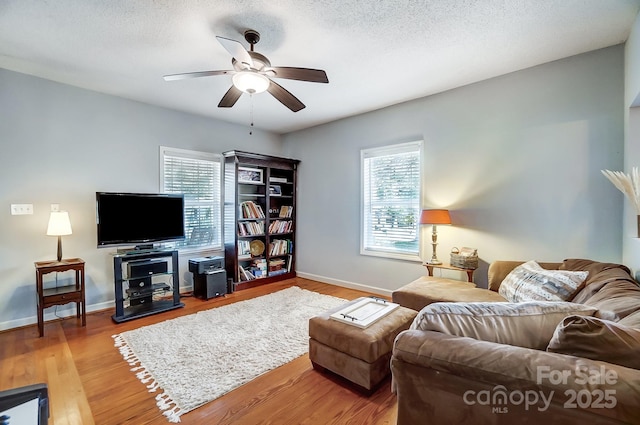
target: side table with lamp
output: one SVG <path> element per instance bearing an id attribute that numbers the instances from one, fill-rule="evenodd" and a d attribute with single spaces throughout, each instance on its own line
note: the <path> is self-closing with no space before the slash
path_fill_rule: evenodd
<path id="1" fill-rule="evenodd" d="M 76 317 L 81 318 L 82 326 L 86 326 L 85 279 L 84 268 L 85 262 L 79 258 L 62 259 L 62 253 L 61 236 L 72 234 L 68 213 L 64 211 L 51 212 L 46 235 L 58 237 L 57 259 L 53 261 L 41 261 L 35 262 L 36 276 L 38 329 L 40 338 L 44 335 L 44 309 L 53 306 L 66 304 L 72 302 L 76 302 Z M 51 288 L 44 288 L 43 276 L 49 273 L 66 271 L 75 271 L 75 284 Z"/>
<path id="2" fill-rule="evenodd" d="M 433 276 L 434 269 L 441 269 L 465 272 L 467 275 L 467 281 L 472 283 L 473 279 L 474 268 L 469 268 L 461 267 L 452 264 L 444 263 L 437 258 L 436 250 L 437 244 L 437 225 L 448 225 L 452 224 L 451 218 L 448 210 L 444 209 L 427 209 L 421 211 L 420 224 L 427 225 L 432 225 L 432 255 L 431 259 L 423 264 L 427 269 L 429 276 Z"/>
<path id="3" fill-rule="evenodd" d="M 420 224 L 432 225 L 432 258 L 426 263 L 430 265 L 441 265 L 442 263 L 437 257 L 436 253 L 437 241 L 437 225 L 451 225 L 451 220 L 449 211 L 445 209 L 429 209 L 425 210 L 422 210 L 420 218 Z"/>

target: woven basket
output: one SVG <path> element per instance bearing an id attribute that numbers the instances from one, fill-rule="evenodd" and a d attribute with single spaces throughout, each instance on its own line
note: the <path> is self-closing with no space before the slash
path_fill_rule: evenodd
<path id="1" fill-rule="evenodd" d="M 450 264 L 453 266 L 466 269 L 474 269 L 478 268 L 478 258 L 477 254 L 475 255 L 464 254 L 460 254 L 456 252 L 451 252 L 450 257 Z M 469 250 L 469 248 L 463 248 L 463 253 L 465 250 Z M 472 251 L 477 252 L 476 249 Z"/>

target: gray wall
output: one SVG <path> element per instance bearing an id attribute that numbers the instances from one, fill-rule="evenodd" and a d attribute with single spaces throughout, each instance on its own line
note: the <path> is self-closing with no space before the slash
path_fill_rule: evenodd
<path id="1" fill-rule="evenodd" d="M 625 46 L 625 99 L 624 103 L 625 113 L 625 160 L 624 171 L 629 172 L 634 167 L 640 167 L 640 14 L 638 16 Z M 640 269 L 640 239 L 638 235 L 637 213 L 630 207 L 630 203 L 621 194 L 619 202 L 624 203 L 623 258 L 624 264 L 628 265 L 637 274 Z"/>
<path id="2" fill-rule="evenodd" d="M 477 284 L 486 285 L 486 264 L 498 259 L 556 261 L 573 256 L 619 262 L 622 258 L 621 230 L 622 204 L 619 194 L 601 174 L 602 169 L 620 169 L 623 164 L 623 46 L 616 46 L 543 65 L 381 110 L 286 135 L 284 150 L 287 155 L 300 159 L 297 243 L 297 268 L 301 275 L 349 286 L 372 286 L 383 292 L 395 289 L 426 273 L 421 264 L 359 255 L 360 149 L 416 139 L 424 139 L 424 208 L 450 208 L 453 226 L 439 226 L 439 257 L 446 260 L 453 245 L 477 247 L 483 265 L 476 273 Z M 428 238 L 424 238 L 423 260 L 429 258 Z M 423 236 L 431 229 L 423 229 Z"/>
<path id="3" fill-rule="evenodd" d="M 63 238 L 64 257 L 82 257 L 86 262 L 87 302 L 91 309 L 111 307 L 114 296 L 112 249 L 96 249 L 95 191 L 159 192 L 159 145 L 217 153 L 233 149 L 248 150 L 277 155 L 281 153 L 281 136 L 256 130 L 251 137 L 247 128 L 193 115 L 186 114 L 76 88 L 0 69 L 0 183 L 0 330 L 35 322 L 36 304 L 33 261 L 56 259 L 56 238 L 45 235 L 51 203 L 59 203 L 61 208 L 69 211 L 74 234 Z M 10 216 L 11 203 L 32 203 L 35 211 L 33 215 Z M 181 255 L 181 285 L 189 285 L 188 255 Z M 58 314 L 66 314 L 70 307 L 58 307 Z M 46 311 L 51 318 L 55 309 L 51 308 Z M 68 279 L 68 275 L 61 274 L 60 279 Z M 46 279 L 53 279 L 55 275 L 49 274 Z"/>
<path id="4" fill-rule="evenodd" d="M 219 153 L 234 148 L 301 159 L 297 235 L 298 269 L 301 275 L 333 283 L 388 292 L 424 274 L 421 264 L 359 255 L 360 149 L 423 138 L 425 171 L 424 207 L 450 208 L 455 225 L 439 227 L 439 256 L 446 259 L 452 246 L 477 246 L 482 262 L 475 281 L 486 284 L 486 264 L 497 259 L 559 260 L 568 257 L 587 257 L 605 261 L 622 261 L 623 198 L 600 173 L 600 169 L 622 169 L 624 129 L 623 47 L 617 46 L 536 67 L 436 95 L 284 136 L 257 131 L 250 137 L 247 128 L 96 93 L 0 69 L 0 138 L 2 145 L 0 160 L 0 274 L 0 330 L 35 322 L 35 290 L 33 262 L 55 258 L 56 239 L 45 235 L 50 203 L 57 203 L 70 213 L 74 234 L 63 238 L 64 256 L 79 256 L 87 261 L 87 301 L 91 309 L 111 307 L 113 298 L 112 250 L 96 248 L 94 196 L 100 190 L 155 192 L 159 188 L 158 149 L 160 145 Z M 34 216 L 10 216 L 11 203 L 33 203 Z M 186 265 L 189 255 L 181 255 L 181 285 L 190 284 Z M 59 307 L 58 314 L 67 314 L 72 310 Z M 430 249 L 423 237 L 426 259 Z"/>

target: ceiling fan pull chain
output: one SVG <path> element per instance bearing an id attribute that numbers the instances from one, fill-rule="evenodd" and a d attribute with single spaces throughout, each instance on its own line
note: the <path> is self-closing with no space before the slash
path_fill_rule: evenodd
<path id="1" fill-rule="evenodd" d="M 252 135 L 252 131 L 254 126 L 253 113 L 253 94 L 249 94 L 250 98 L 250 130 L 249 135 Z"/>

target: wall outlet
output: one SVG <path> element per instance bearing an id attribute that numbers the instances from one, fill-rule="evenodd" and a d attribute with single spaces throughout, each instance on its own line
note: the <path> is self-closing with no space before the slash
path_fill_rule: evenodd
<path id="1" fill-rule="evenodd" d="M 33 204 L 11 204 L 11 214 L 14 215 L 32 215 L 33 213 Z"/>

